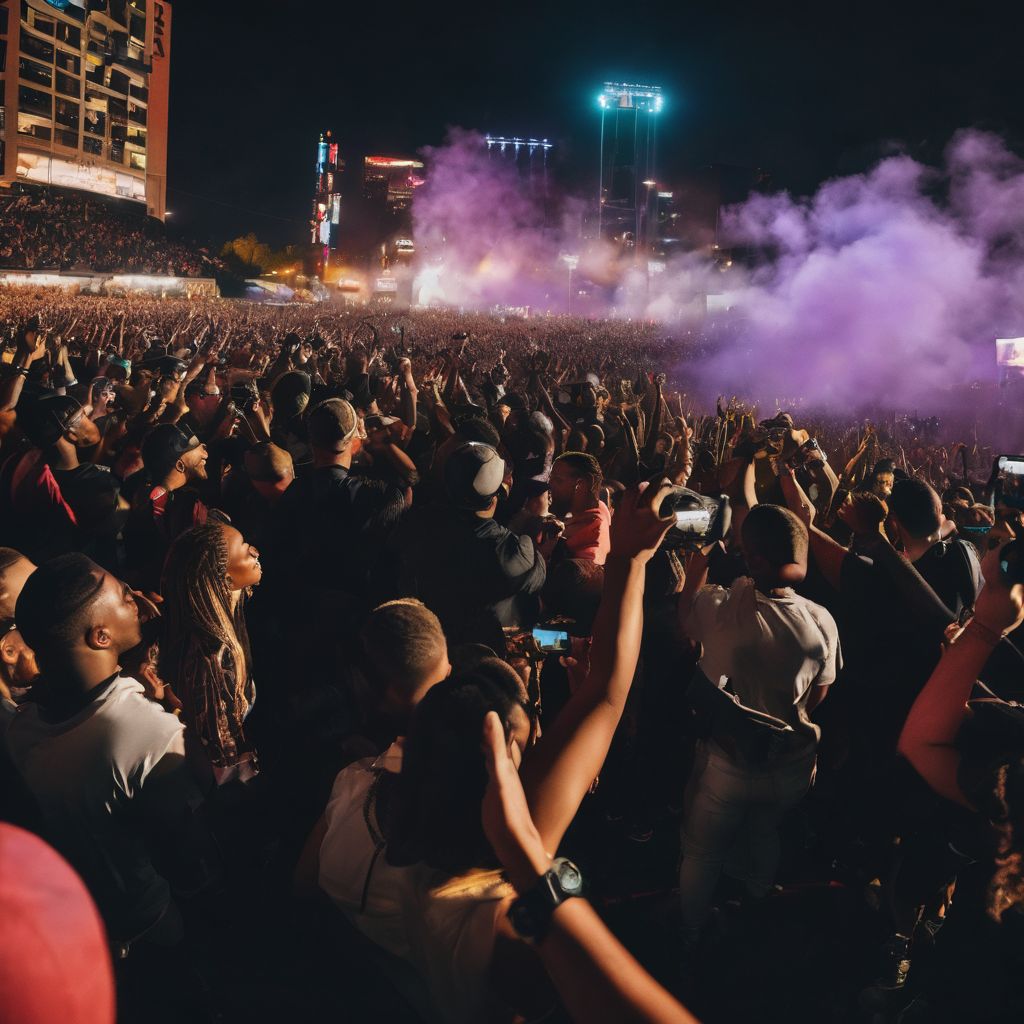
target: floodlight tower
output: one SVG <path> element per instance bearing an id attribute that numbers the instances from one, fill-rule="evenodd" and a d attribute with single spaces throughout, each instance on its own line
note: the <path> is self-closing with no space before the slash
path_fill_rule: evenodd
<path id="1" fill-rule="evenodd" d="M 625 247 L 633 247 L 639 254 L 649 247 L 648 231 L 649 209 L 656 193 L 656 129 L 658 116 L 663 109 L 664 99 L 660 86 L 606 82 L 598 97 L 601 118 L 600 141 L 600 175 L 598 211 L 598 237 L 609 237 Z"/>

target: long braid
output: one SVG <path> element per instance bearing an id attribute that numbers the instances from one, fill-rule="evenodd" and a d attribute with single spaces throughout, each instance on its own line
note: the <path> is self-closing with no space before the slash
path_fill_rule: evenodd
<path id="1" fill-rule="evenodd" d="M 204 650 L 212 654 L 224 647 L 230 652 L 234 666 L 232 705 L 240 725 L 250 669 L 248 642 L 242 611 L 243 598 L 239 599 L 233 614 L 231 607 L 231 590 L 228 584 L 227 549 L 221 524 L 210 523 L 187 531 L 176 540 L 168 557 L 163 584 L 165 631 L 168 650 L 161 658 L 170 664 L 170 677 L 175 678 L 189 637 L 196 639 Z M 226 689 L 225 674 L 219 673 L 218 686 Z"/>

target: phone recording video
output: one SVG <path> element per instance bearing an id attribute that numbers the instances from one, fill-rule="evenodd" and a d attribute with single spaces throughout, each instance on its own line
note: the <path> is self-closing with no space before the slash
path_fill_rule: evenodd
<path id="1" fill-rule="evenodd" d="M 711 520 L 711 512 L 705 508 L 695 510 L 676 510 L 675 515 L 675 526 L 681 533 L 703 536 L 707 533 Z"/>
<path id="2" fill-rule="evenodd" d="M 545 653 L 566 652 L 570 650 L 569 636 L 567 631 L 554 629 L 547 629 L 536 626 L 531 633 L 540 650 Z"/>

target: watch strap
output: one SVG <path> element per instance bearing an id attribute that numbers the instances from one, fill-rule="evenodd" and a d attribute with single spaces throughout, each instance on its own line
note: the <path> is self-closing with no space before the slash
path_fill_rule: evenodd
<path id="1" fill-rule="evenodd" d="M 541 942 L 549 929 L 552 916 L 557 907 L 569 899 L 582 894 L 582 876 L 575 864 L 565 858 L 557 858 L 533 888 L 516 899 L 509 908 L 508 916 L 513 928 L 519 936 L 528 942 L 535 944 Z M 569 889 L 562 885 L 562 870 L 570 871 L 579 882 L 575 889 Z"/>

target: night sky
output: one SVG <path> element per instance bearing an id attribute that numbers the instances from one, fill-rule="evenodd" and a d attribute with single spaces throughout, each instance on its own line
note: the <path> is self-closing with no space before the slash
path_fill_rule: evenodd
<path id="1" fill-rule="evenodd" d="M 882 3 L 871 4 L 657 3 L 476 4 L 467 8 L 427 3 L 234 2 L 229 0 L 174 0 L 169 199 L 177 229 L 218 241 L 250 229 L 273 244 L 304 240 L 317 134 L 329 127 L 349 159 L 370 152 L 405 155 L 441 141 L 449 124 L 498 134 L 541 135 L 557 143 L 562 180 L 587 195 L 596 181 L 597 93 L 603 80 L 651 81 L 667 92 L 659 139 L 659 177 L 667 180 L 701 164 L 720 163 L 766 168 L 774 186 L 806 193 L 827 177 L 861 170 L 897 145 L 922 159 L 935 160 L 956 128 L 972 126 L 997 130 L 1020 152 L 1024 138 L 1024 76 L 1019 55 L 1024 17 L 1021 5 Z"/>

